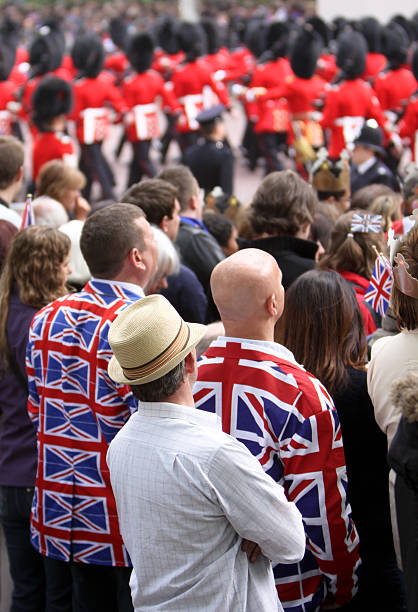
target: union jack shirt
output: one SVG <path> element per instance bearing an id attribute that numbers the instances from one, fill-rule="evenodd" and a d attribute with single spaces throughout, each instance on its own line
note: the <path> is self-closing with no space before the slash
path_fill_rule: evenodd
<path id="1" fill-rule="evenodd" d="M 28 411 L 37 429 L 38 447 L 38 464 L 31 520 L 31 542 L 41 554 L 60 560 L 114 566 L 130 566 L 130 560 L 121 538 L 116 508 L 106 461 L 107 446 L 138 406 L 128 386 L 115 384 L 107 375 L 107 366 L 112 354 L 108 341 L 108 331 L 111 323 L 124 308 L 143 296 L 142 289 L 134 285 L 103 280 L 91 279 L 81 292 L 65 296 L 46 306 L 35 315 L 31 326 L 27 351 L 27 368 L 29 387 Z"/>
<path id="2" fill-rule="evenodd" d="M 211 412 L 215 412 L 221 417 L 223 430 L 241 441 L 259 460 L 266 472 L 284 487 L 289 500 L 294 501 L 303 517 L 307 541 L 305 557 L 299 564 L 275 565 L 274 572 L 279 598 L 287 612 L 312 612 L 317 610 L 328 593 L 339 606 L 350 600 L 356 591 L 359 539 L 351 517 L 351 509 L 346 499 L 347 479 L 343 446 L 339 421 L 331 398 L 320 382 L 296 363 L 292 353 L 279 344 L 235 338 L 220 337 L 212 343 L 200 362 L 194 392 L 196 407 Z"/>

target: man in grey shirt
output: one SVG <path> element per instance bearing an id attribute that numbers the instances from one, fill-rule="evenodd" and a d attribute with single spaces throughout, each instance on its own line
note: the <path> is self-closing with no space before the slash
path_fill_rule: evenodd
<path id="1" fill-rule="evenodd" d="M 135 610 L 243 611 L 270 612 L 283 609 L 277 598 L 270 560 L 291 563 L 302 559 L 305 547 L 305 537 L 301 517 L 294 504 L 287 501 L 282 487 L 264 473 L 259 463 L 242 444 L 221 431 L 215 415 L 195 410 L 191 391 L 197 373 L 195 346 L 204 334 L 204 326 L 184 322 L 167 300 L 158 294 L 141 299 L 123 311 L 110 327 L 109 339 L 114 355 L 109 365 L 109 375 L 113 380 L 130 384 L 133 392 L 140 401 L 138 410 L 111 443 L 107 458 L 123 539 L 131 557 L 134 569 L 131 579 L 132 596 Z"/>

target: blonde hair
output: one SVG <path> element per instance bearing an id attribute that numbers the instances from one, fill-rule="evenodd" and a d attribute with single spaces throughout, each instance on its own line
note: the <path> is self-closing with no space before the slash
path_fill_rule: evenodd
<path id="1" fill-rule="evenodd" d="M 5 261 L 0 280 L 0 350 L 3 362 L 8 365 L 7 320 L 8 316 L 10 295 L 12 291 L 13 284 L 16 283 L 21 301 L 25 304 L 39 309 L 55 299 L 67 293 L 65 282 L 60 270 L 61 265 L 70 251 L 71 243 L 69 238 L 64 234 L 52 228 L 44 226 L 31 226 L 18 232 L 11 243 Z"/>
<path id="2" fill-rule="evenodd" d="M 371 214 L 377 214 L 382 215 L 382 232 L 388 232 L 391 226 L 393 221 L 398 220 L 402 218 L 400 207 L 401 197 L 399 194 L 392 193 L 394 194 L 381 195 L 374 199 L 368 209 Z"/>
<path id="3" fill-rule="evenodd" d="M 38 176 L 36 183 L 36 197 L 46 195 L 56 200 L 60 201 L 64 191 L 68 189 L 77 189 L 81 190 L 86 184 L 86 179 L 84 175 L 81 171 L 66 164 L 60 160 L 53 160 L 43 165 Z"/>

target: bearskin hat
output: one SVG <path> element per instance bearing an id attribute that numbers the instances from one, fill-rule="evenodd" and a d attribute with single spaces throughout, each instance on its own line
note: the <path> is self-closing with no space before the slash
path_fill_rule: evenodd
<path id="1" fill-rule="evenodd" d="M 305 23 L 311 25 L 316 33 L 320 36 L 323 42 L 323 47 L 328 47 L 331 39 L 331 31 L 329 27 L 324 20 L 317 16 L 312 16 L 307 19 Z"/>
<path id="2" fill-rule="evenodd" d="M 266 48 L 266 24 L 262 20 L 258 19 L 252 19 L 248 21 L 246 26 L 245 37 L 245 43 L 247 47 L 254 56 L 254 57 L 258 58 L 265 52 Z"/>
<path id="3" fill-rule="evenodd" d="M 79 35 L 74 42 L 71 54 L 74 66 L 79 72 L 81 76 L 85 76 L 89 78 L 96 78 L 101 71 L 103 66 L 104 56 L 104 48 L 100 37 L 88 34 Z"/>
<path id="4" fill-rule="evenodd" d="M 121 17 L 116 17 L 111 20 L 109 24 L 109 33 L 112 40 L 115 45 L 121 49 L 125 51 L 128 40 L 127 27 L 125 22 Z"/>
<path id="5" fill-rule="evenodd" d="M 268 27 L 266 33 L 266 48 L 270 50 L 274 58 L 285 57 L 288 52 L 290 32 L 290 27 L 286 22 L 274 21 Z"/>
<path id="6" fill-rule="evenodd" d="M 394 22 L 393 22 L 382 30 L 382 50 L 388 61 L 393 67 L 403 64 L 407 62 L 407 58 L 409 43 L 408 37 L 405 31 L 401 26 Z"/>
<path id="7" fill-rule="evenodd" d="M 40 29 L 36 37 L 32 42 L 29 49 L 29 62 L 32 68 L 31 76 L 36 76 L 45 74 L 56 69 L 61 66 L 65 48 L 65 38 L 60 26 L 57 22 L 51 21 L 43 25 Z"/>
<path id="8" fill-rule="evenodd" d="M 359 77 L 363 73 L 365 69 L 367 50 L 367 44 L 362 34 L 361 33 L 349 30 L 342 33 L 339 37 L 337 43 L 336 63 L 343 73 L 345 78 L 352 79 Z"/>
<path id="9" fill-rule="evenodd" d="M 180 50 L 181 50 L 185 53 L 188 60 L 192 61 L 205 53 L 206 49 L 206 37 L 203 29 L 196 24 L 186 22 L 182 22 L 178 25 L 177 32 L 177 38 Z"/>
<path id="10" fill-rule="evenodd" d="M 317 61 L 321 53 L 323 45 L 321 37 L 317 33 L 310 24 L 306 24 L 303 28 L 297 35 L 292 45 L 290 53 L 290 59 L 291 67 L 296 76 L 303 79 L 310 79 L 313 75 L 315 71 Z"/>
<path id="11" fill-rule="evenodd" d="M 50 75 L 43 78 L 37 86 L 33 94 L 32 99 L 33 112 L 32 119 L 38 129 L 45 132 L 46 124 L 56 117 L 63 114 L 67 114 L 71 111 L 73 100 L 71 86 L 64 80 L 58 77 Z"/>
<path id="12" fill-rule="evenodd" d="M 216 24 L 213 20 L 206 19 L 201 22 L 201 25 L 206 35 L 207 45 L 207 53 L 211 55 L 217 53 L 221 47 L 220 40 L 219 31 Z"/>
<path id="13" fill-rule="evenodd" d="M 157 19 L 155 27 L 155 35 L 158 46 L 162 49 L 169 55 L 175 55 L 180 51 L 176 34 L 177 26 L 177 22 L 173 17 L 165 15 Z"/>
<path id="14" fill-rule="evenodd" d="M 413 54 L 412 59 L 411 65 L 413 74 L 416 80 L 418 81 L 418 48 L 416 48 Z"/>
<path id="15" fill-rule="evenodd" d="M 415 38 L 416 30 L 414 25 L 413 20 L 408 20 L 404 15 L 398 14 L 391 18 L 389 25 L 395 23 L 402 27 L 406 34 L 408 38 L 410 44 Z"/>
<path id="16" fill-rule="evenodd" d="M 18 42 L 18 24 L 7 18 L 0 24 L 0 81 L 6 81 L 9 77 L 14 65 L 16 56 L 16 49 Z"/>
<path id="17" fill-rule="evenodd" d="M 382 40 L 382 27 L 376 18 L 372 17 L 366 17 L 359 22 L 359 27 L 361 32 L 366 40 L 369 52 L 374 53 L 381 53 Z"/>
<path id="18" fill-rule="evenodd" d="M 131 65 L 138 73 L 142 73 L 149 69 L 152 63 L 154 54 L 154 43 L 152 37 L 147 33 L 137 33 L 130 38 L 127 45 L 127 57 Z"/>

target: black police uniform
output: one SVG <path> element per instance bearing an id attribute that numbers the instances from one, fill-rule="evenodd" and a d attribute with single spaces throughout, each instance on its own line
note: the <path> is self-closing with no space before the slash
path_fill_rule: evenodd
<path id="1" fill-rule="evenodd" d="M 183 163 L 190 168 L 200 186 L 207 193 L 217 186 L 221 187 L 224 193 L 229 194 L 233 194 L 233 183 L 234 161 L 233 153 L 228 145 L 222 141 L 216 141 L 205 139 L 200 139 L 197 144 L 190 147 L 186 150 L 183 159 Z"/>

